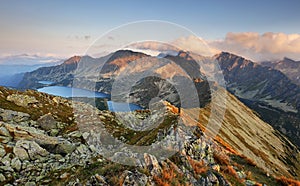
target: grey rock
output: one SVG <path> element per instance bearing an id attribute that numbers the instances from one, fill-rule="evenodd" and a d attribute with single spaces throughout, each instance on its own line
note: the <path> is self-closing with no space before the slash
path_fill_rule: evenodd
<path id="1" fill-rule="evenodd" d="M 60 154 L 68 154 L 74 151 L 76 147 L 76 146 L 68 141 L 64 141 L 60 143 L 59 143 L 56 148 L 55 151 Z"/>
<path id="2" fill-rule="evenodd" d="M 61 179 L 65 179 L 69 177 L 70 175 L 70 173 L 63 173 L 60 177 Z"/>
<path id="3" fill-rule="evenodd" d="M 36 183 L 34 182 L 28 182 L 24 185 L 27 186 L 36 186 Z"/>
<path id="4" fill-rule="evenodd" d="M 147 167 L 151 172 L 151 175 L 159 175 L 161 171 L 162 171 L 160 166 L 156 158 L 157 157 L 152 156 L 154 155 L 148 154 L 145 153 L 144 156 L 145 163 Z"/>
<path id="5" fill-rule="evenodd" d="M 4 157 L 1 159 L 1 163 L 5 165 L 6 166 L 10 166 L 10 161 L 11 161 L 10 157 L 10 153 L 8 154 Z"/>
<path id="6" fill-rule="evenodd" d="M 18 157 L 16 157 L 12 159 L 11 162 L 11 167 L 15 169 L 16 171 L 20 171 L 22 167 L 22 163 Z"/>
<path id="7" fill-rule="evenodd" d="M 0 108 L 0 115 L 3 121 L 5 122 L 9 122 L 14 121 L 18 123 L 21 122 L 28 121 L 30 117 L 30 115 L 26 113 L 19 112 L 10 110 L 7 110 Z"/>
<path id="8" fill-rule="evenodd" d="M 6 152 L 3 146 L 0 144 L 0 158 L 3 157 L 6 153 Z"/>
<path id="9" fill-rule="evenodd" d="M 4 182 L 6 180 L 5 176 L 1 173 L 0 174 L 0 182 Z"/>
<path id="10" fill-rule="evenodd" d="M 8 136 L 6 137 L 10 136 L 10 134 L 8 130 L 3 126 L 1 126 L 0 129 L 0 135 L 4 136 Z"/>
<path id="11" fill-rule="evenodd" d="M 34 160 L 44 156 L 46 156 L 50 153 L 44 149 L 37 144 L 36 142 L 32 141 L 23 140 L 19 140 L 16 144 L 16 145 L 13 150 L 14 154 L 22 160 L 29 159 Z"/>
<path id="12" fill-rule="evenodd" d="M 51 114 L 49 113 L 50 114 L 46 114 L 42 116 L 37 120 L 37 124 L 44 130 L 49 130 L 57 128 L 57 122 Z"/>

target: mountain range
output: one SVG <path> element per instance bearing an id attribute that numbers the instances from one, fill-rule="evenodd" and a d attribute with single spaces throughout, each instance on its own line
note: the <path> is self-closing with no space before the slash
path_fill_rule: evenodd
<path id="1" fill-rule="evenodd" d="M 300 88 L 282 72 L 270 67 L 267 67 L 230 53 L 223 52 L 208 59 L 211 61 L 216 61 L 220 68 L 227 84 L 226 89 L 234 95 L 241 101 L 256 112 L 259 117 L 287 136 L 296 144 L 300 146 L 299 126 L 300 122 Z M 44 86 L 38 83 L 38 81 L 45 80 L 55 82 L 54 85 L 72 86 L 110 94 L 116 77 L 122 74 L 127 73 L 126 68 L 132 61 L 136 61 L 134 69 L 129 74 L 134 75 L 141 74 L 144 64 L 142 58 L 151 59 L 151 65 L 159 63 L 155 59 L 143 53 L 126 50 L 121 50 L 100 58 L 94 58 L 87 56 L 80 57 L 75 56 L 67 60 L 60 65 L 52 67 L 44 67 L 25 74 L 20 86 L 22 88 L 38 88 Z M 196 87 L 201 107 L 205 106 L 210 100 L 210 84 L 198 63 L 186 52 L 181 51 L 176 55 L 165 55 L 162 59 L 163 63 L 156 72 L 167 70 L 179 73 L 174 74 L 168 73 L 166 78 L 185 84 L 187 78 L 170 64 L 170 60 L 176 64 L 191 76 L 191 80 Z M 168 82 L 158 78 L 152 77 L 137 82 L 132 88 L 129 97 L 120 91 L 114 98 L 120 101 L 129 99 L 133 102 L 146 108 L 150 100 L 155 97 L 163 98 L 176 106 L 185 101 L 179 98 L 178 93 Z M 158 92 L 158 87 L 164 87 L 163 91 Z M 196 98 L 189 98 L 189 100 L 196 100 Z M 127 82 L 122 81 L 123 84 Z"/>

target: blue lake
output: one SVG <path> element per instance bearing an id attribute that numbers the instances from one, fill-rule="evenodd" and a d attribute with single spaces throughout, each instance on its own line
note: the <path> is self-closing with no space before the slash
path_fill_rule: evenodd
<path id="1" fill-rule="evenodd" d="M 137 110 L 141 110 L 142 108 L 139 106 L 135 104 L 128 103 L 124 103 L 109 101 L 107 101 L 107 104 L 110 111 L 117 112 L 125 112 Z"/>
<path id="2" fill-rule="evenodd" d="M 49 87 L 45 87 L 38 89 L 39 92 L 43 92 L 49 94 L 68 98 L 73 97 L 78 97 L 97 98 L 108 98 L 111 96 L 108 94 L 88 90 L 84 89 L 76 88 L 61 86 L 47 86 Z M 112 102 L 114 101 L 107 101 L 108 108 L 110 111 L 117 112 L 125 112 L 137 110 L 143 109 L 139 106 L 134 104 L 129 103 Z"/>
<path id="3" fill-rule="evenodd" d="M 47 86 L 49 87 L 44 87 L 37 90 L 40 92 L 42 92 L 57 96 L 66 97 L 66 98 L 71 97 L 83 97 L 94 98 L 92 97 L 101 98 L 108 98 L 109 96 L 108 94 L 100 93 L 101 92 L 96 92 L 84 89 L 76 88 L 61 86 Z"/>

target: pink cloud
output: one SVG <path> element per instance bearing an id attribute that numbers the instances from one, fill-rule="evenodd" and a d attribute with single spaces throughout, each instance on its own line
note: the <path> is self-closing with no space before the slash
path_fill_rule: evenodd
<path id="1" fill-rule="evenodd" d="M 226 51 L 234 53 L 256 61 L 271 60 L 280 59 L 284 57 L 288 57 L 296 59 L 300 59 L 300 34 L 293 34 L 275 33 L 269 32 L 262 34 L 257 33 L 253 32 L 245 32 L 243 33 L 228 33 L 224 40 L 214 41 L 209 42 L 210 46 L 222 51 Z"/>

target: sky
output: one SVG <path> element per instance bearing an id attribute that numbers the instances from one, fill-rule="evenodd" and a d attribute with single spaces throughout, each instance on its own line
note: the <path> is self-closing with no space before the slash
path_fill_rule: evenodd
<path id="1" fill-rule="evenodd" d="M 181 1 L 145 1 L 141 0 L 105 1 L 88 1 L 54 0 L 50 1 L 28 0 L 24 1 L 10 0 L 1 0 L 0 5 L 0 55 L 3 56 L 20 54 L 24 53 L 48 56 L 59 56 L 66 57 L 83 54 L 88 46 L 92 44 L 97 38 L 112 29 L 130 22 L 146 20 L 159 20 L 171 22 L 185 27 L 208 42 L 211 46 L 219 50 L 228 50 L 256 60 L 265 60 L 272 57 L 277 58 L 287 55 L 300 60 L 300 10 L 300 0 L 294 0 L 279 1 L 273 0 L 259 0 L 243 1 L 239 0 Z M 272 46 L 277 46 L 276 50 L 272 50 Z M 292 48 L 299 46 L 299 51 Z M 267 41 L 270 46 L 265 46 Z"/>

